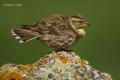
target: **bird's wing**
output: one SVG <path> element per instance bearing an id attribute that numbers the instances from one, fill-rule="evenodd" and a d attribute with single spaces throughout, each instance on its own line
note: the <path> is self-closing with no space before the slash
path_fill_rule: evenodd
<path id="1" fill-rule="evenodd" d="M 47 26 L 43 25 L 39 22 L 40 23 L 37 23 L 33 25 L 23 25 L 22 28 L 23 29 L 31 30 L 39 33 L 40 34 L 47 34 L 49 32 L 49 28 Z"/>
<path id="2" fill-rule="evenodd" d="M 60 36 L 52 35 L 45 35 L 41 38 L 39 38 L 43 40 L 42 41 L 48 46 L 60 49 L 63 49 L 67 47 L 72 44 L 73 38 L 69 37 L 71 36 L 65 35 Z"/>
<path id="3" fill-rule="evenodd" d="M 53 16 L 49 18 L 42 20 L 41 23 L 43 26 L 47 26 L 49 29 L 50 33 L 57 34 L 55 35 L 59 35 L 63 34 L 64 29 L 65 30 L 69 30 L 69 27 L 66 23 L 66 17 L 64 16 L 58 15 L 54 15 L 56 16 Z"/>

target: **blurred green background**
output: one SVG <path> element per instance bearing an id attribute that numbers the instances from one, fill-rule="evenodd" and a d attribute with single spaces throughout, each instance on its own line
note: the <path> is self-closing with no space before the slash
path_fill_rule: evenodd
<path id="1" fill-rule="evenodd" d="M 18 28 L 23 24 L 32 24 L 41 20 L 42 19 L 54 14 L 63 14 L 69 16 L 69 15 L 73 15 L 79 13 L 83 15 L 91 24 L 91 26 L 87 28 L 86 27 L 87 34 L 84 38 L 84 39 L 80 41 L 75 45 L 71 47 L 73 50 L 83 58 L 89 61 L 92 66 L 99 70 L 103 72 L 106 72 L 111 74 L 114 80 L 120 80 L 120 0 L 0 0 L 0 65 L 2 65 L 6 63 L 25 64 L 32 63 L 39 59 L 41 57 L 53 50 L 53 49 L 46 47 L 44 44 L 37 40 L 34 40 L 25 44 L 20 44 L 15 40 L 13 36 L 11 36 L 10 30 L 14 28 Z M 12 7 L 11 5 L 7 4 L 12 4 Z"/>

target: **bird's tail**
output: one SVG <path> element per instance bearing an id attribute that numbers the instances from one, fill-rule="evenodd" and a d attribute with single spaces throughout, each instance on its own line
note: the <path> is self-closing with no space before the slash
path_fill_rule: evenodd
<path id="1" fill-rule="evenodd" d="M 21 43 L 29 41 L 33 39 L 38 38 L 39 34 L 37 32 L 27 29 L 12 29 L 11 31 L 12 35 L 14 35 L 17 40 L 18 38 L 19 42 L 20 43 Z"/>

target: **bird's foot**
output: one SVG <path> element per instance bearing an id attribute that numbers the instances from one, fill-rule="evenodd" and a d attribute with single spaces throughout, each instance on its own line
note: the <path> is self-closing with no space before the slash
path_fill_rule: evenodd
<path id="1" fill-rule="evenodd" d="M 62 49 L 56 49 L 55 52 L 59 52 L 63 51 L 68 52 L 72 52 L 72 50 Z"/>

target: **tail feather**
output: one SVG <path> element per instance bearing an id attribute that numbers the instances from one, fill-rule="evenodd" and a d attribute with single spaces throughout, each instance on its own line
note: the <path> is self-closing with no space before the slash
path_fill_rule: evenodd
<path id="1" fill-rule="evenodd" d="M 36 38 L 40 35 L 38 33 L 31 30 L 23 29 L 12 29 L 11 31 L 12 35 L 14 35 L 16 39 L 18 39 L 20 43 L 26 42 Z"/>

